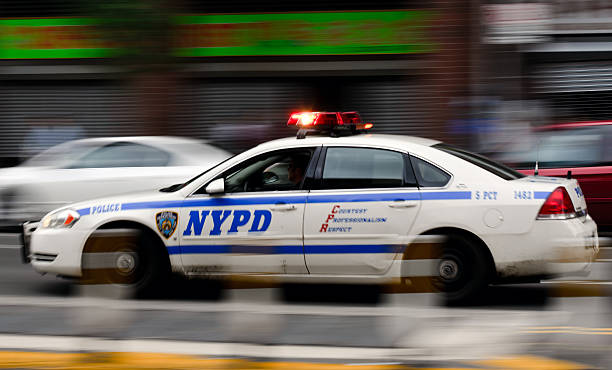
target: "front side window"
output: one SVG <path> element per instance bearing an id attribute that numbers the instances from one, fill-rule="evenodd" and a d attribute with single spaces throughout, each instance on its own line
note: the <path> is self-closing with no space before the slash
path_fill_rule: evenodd
<path id="1" fill-rule="evenodd" d="M 261 155 L 246 161 L 232 168 L 224 173 L 225 183 L 225 193 L 231 193 L 271 191 L 281 191 L 298 190 L 302 188 L 306 171 L 315 150 L 307 147 L 299 149 L 277 151 Z"/>
<path id="2" fill-rule="evenodd" d="M 402 153 L 386 150 L 365 148 L 329 147 L 326 153 L 322 177 L 322 188 L 327 189 L 381 188 L 403 187 L 404 183 L 404 157 Z"/>

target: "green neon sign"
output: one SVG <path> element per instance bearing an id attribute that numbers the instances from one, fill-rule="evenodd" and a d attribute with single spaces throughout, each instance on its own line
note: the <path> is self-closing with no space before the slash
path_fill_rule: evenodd
<path id="1" fill-rule="evenodd" d="M 432 11 L 407 11 L 328 12 L 220 15 L 187 15 L 173 17 L 177 27 L 176 45 L 173 54 L 183 57 L 316 55 L 397 54 L 423 53 L 435 51 L 435 46 L 429 38 L 434 16 Z M 46 19 L 10 19 L 0 20 L 0 59 L 81 58 L 112 58 L 122 45 L 112 45 L 96 27 L 97 21 L 91 18 L 50 18 Z"/>

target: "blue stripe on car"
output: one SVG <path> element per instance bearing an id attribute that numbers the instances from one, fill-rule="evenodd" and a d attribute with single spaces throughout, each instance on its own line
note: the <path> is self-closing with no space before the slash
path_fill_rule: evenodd
<path id="1" fill-rule="evenodd" d="M 446 200 L 467 199 L 471 199 L 471 191 L 450 191 L 448 192 L 421 192 L 421 200 Z"/>
<path id="2" fill-rule="evenodd" d="M 334 194 L 329 195 L 327 194 L 309 194 L 307 203 L 323 203 L 346 202 L 369 202 L 384 201 L 407 200 L 420 200 L 420 192 L 409 192 L 407 193 L 388 193 L 366 194 L 344 194 L 340 195 Z"/>
<path id="3" fill-rule="evenodd" d="M 90 214 L 90 207 L 86 207 L 88 208 L 85 208 L 77 210 L 77 213 L 81 216 L 85 216 Z"/>
<path id="4" fill-rule="evenodd" d="M 168 201 L 136 202 L 121 203 L 121 211 L 131 210 L 181 208 L 212 207 L 248 205 L 261 205 L 281 203 L 292 204 L 317 203 L 352 202 L 366 202 L 408 200 L 452 200 L 471 199 L 471 191 L 449 191 L 447 192 L 420 192 L 360 194 L 317 194 L 289 195 L 265 197 L 247 197 L 225 198 L 209 197 L 211 198 Z M 78 209 L 78 213 L 82 216 L 90 215 L 90 207 Z"/>
<path id="5" fill-rule="evenodd" d="M 403 245 L 384 244 L 379 245 L 377 244 L 369 244 L 367 245 L 306 245 L 304 248 L 306 254 L 323 254 L 346 253 L 397 253 L 403 251 L 404 247 Z"/>
<path id="6" fill-rule="evenodd" d="M 337 253 L 342 254 L 353 253 L 357 254 L 368 253 L 394 253 L 403 252 L 405 245 L 383 244 L 379 245 L 375 244 L 369 244 L 367 245 L 307 245 L 303 247 L 299 245 L 254 246 L 250 245 L 197 245 L 171 246 L 167 247 L 169 254 L 229 254 L 234 253 L 257 254 L 331 254 Z"/>
<path id="7" fill-rule="evenodd" d="M 250 245 L 185 245 L 178 247 L 168 247 L 168 252 L 171 254 L 221 254 L 236 253 L 259 254 L 304 254 L 303 246 L 299 245 L 256 246 Z"/>
<path id="8" fill-rule="evenodd" d="M 550 192 L 544 192 L 534 191 L 534 198 L 537 199 L 547 199 L 550 194 Z"/>

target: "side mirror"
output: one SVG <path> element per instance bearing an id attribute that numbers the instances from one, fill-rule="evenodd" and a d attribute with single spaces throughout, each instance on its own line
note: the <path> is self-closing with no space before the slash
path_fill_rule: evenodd
<path id="1" fill-rule="evenodd" d="M 224 187 L 225 182 L 224 178 L 218 178 L 207 185 L 206 189 L 206 193 L 211 194 L 221 194 L 225 192 Z"/>

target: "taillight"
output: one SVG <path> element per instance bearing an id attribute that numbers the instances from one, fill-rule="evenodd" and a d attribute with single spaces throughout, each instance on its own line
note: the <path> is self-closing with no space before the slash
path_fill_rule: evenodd
<path id="1" fill-rule="evenodd" d="M 568 219 L 576 217 L 576 212 L 571 199 L 568 193 L 564 187 L 559 187 L 550 194 L 541 208 L 537 217 L 537 219 Z"/>

